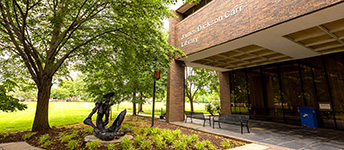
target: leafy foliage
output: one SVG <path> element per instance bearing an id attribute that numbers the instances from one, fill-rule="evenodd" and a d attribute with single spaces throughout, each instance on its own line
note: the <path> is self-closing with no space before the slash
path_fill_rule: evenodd
<path id="1" fill-rule="evenodd" d="M 108 150 L 113 150 L 115 146 L 113 143 L 107 145 Z"/>
<path id="2" fill-rule="evenodd" d="M 48 102 L 51 87 L 54 80 L 68 75 L 71 68 L 70 64 L 78 62 L 82 71 L 86 73 L 87 88 L 93 97 L 98 97 L 110 91 L 115 91 L 117 100 L 125 99 L 134 91 L 140 92 L 137 87 L 146 87 L 140 81 L 154 70 L 158 68 L 167 68 L 172 58 L 181 51 L 172 46 L 168 45 L 166 33 L 162 31 L 162 19 L 172 16 L 167 6 L 176 2 L 171 0 L 157 1 L 159 0 L 145 1 L 136 0 L 128 1 L 96 0 L 75 1 L 63 0 L 58 1 L 40 0 L 13 0 L 11 1 L 1 1 L 0 6 L 0 53 L 11 59 L 11 67 L 18 66 L 14 75 L 26 77 L 31 77 L 38 89 L 37 104 L 43 107 L 37 107 L 42 114 L 36 116 L 33 125 L 33 130 L 49 129 L 47 105 L 42 105 Z"/>
<path id="3" fill-rule="evenodd" d="M 231 144 L 227 141 L 223 141 L 221 144 L 222 147 L 226 148 L 230 148 L 231 146 Z"/>
<path id="4" fill-rule="evenodd" d="M 50 138 L 49 134 L 46 134 L 42 135 L 39 139 L 39 143 L 41 144 L 48 140 L 49 138 L 50 140 Z"/>
<path id="5" fill-rule="evenodd" d="M 134 140 L 134 144 L 139 145 L 146 139 L 142 136 L 138 135 L 139 136 L 136 136 Z"/>
<path id="6" fill-rule="evenodd" d="M 132 143 L 130 139 L 126 136 L 125 136 L 122 140 L 120 144 L 123 150 L 124 149 L 128 149 L 132 148 Z"/>
<path id="7" fill-rule="evenodd" d="M 32 136 L 36 134 L 36 132 L 31 132 L 29 133 L 28 133 L 22 136 L 23 140 L 27 140 L 28 139 Z"/>
<path id="8" fill-rule="evenodd" d="M 11 96 L 7 95 L 8 92 L 13 91 L 13 88 L 17 86 L 17 84 L 10 80 L 7 80 L 1 84 L 0 82 L 0 110 L 6 112 L 10 111 L 11 112 L 18 110 L 23 110 L 27 108 L 27 105 L 23 104 L 19 102 L 19 99 L 14 98 Z"/>
<path id="9" fill-rule="evenodd" d="M 204 144 L 201 142 L 199 141 L 194 145 L 197 150 L 204 150 Z"/>
<path id="10" fill-rule="evenodd" d="M 149 140 L 146 140 L 142 141 L 140 148 L 141 147 L 143 149 L 150 149 L 152 142 Z"/>
<path id="11" fill-rule="evenodd" d="M 183 142 L 179 140 L 175 142 L 174 143 L 173 145 L 174 149 L 179 150 L 185 150 L 187 145 L 185 145 L 187 144 Z"/>
<path id="12" fill-rule="evenodd" d="M 79 143 L 75 140 L 70 140 L 67 145 L 67 146 L 69 149 L 73 149 L 77 148 L 78 144 Z"/>
<path id="13" fill-rule="evenodd" d="M 100 147 L 100 143 L 97 141 L 92 141 L 87 143 L 86 142 L 86 146 L 89 150 L 93 150 L 99 147 Z"/>
<path id="14" fill-rule="evenodd" d="M 185 94 L 189 101 L 190 101 L 191 111 L 195 111 L 193 109 L 193 103 L 196 98 L 200 95 L 211 93 L 215 90 L 218 92 L 218 86 L 219 84 L 217 74 L 212 71 L 206 70 L 207 69 L 196 68 L 186 67 L 186 71 L 185 90 Z M 201 79 L 203 80 L 198 80 Z"/>

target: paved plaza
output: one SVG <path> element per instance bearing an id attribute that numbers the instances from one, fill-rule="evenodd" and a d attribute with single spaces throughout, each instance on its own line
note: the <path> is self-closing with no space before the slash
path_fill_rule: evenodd
<path id="1" fill-rule="evenodd" d="M 181 122 L 174 122 L 173 124 L 194 129 L 218 134 L 244 140 L 251 142 L 255 144 L 267 146 L 266 150 L 267 149 L 282 149 L 315 150 L 344 150 L 344 131 L 330 129 L 316 128 L 318 129 L 302 128 L 301 126 L 297 126 L 278 123 L 262 121 L 252 120 L 249 121 L 249 125 L 250 133 L 248 133 L 244 127 L 244 134 L 240 134 L 240 126 L 221 123 L 221 129 L 219 129 L 217 122 L 214 129 L 208 125 L 210 124 L 207 121 L 205 127 L 202 126 L 204 120 L 193 119 L 193 123 L 191 123 L 189 118 L 187 123 Z"/>

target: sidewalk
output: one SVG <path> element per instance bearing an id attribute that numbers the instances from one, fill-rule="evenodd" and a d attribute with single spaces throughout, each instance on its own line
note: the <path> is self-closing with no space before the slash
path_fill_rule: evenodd
<path id="1" fill-rule="evenodd" d="M 6 143 L 0 144 L 0 150 L 42 150 L 44 149 L 37 148 L 30 145 L 25 142 L 13 142 L 11 143 Z"/>
<path id="2" fill-rule="evenodd" d="M 224 136 L 246 141 L 263 146 L 268 146 L 264 149 L 293 149 L 306 150 L 310 149 L 319 150 L 340 150 L 344 149 L 344 131 L 320 128 L 316 129 L 303 128 L 300 126 L 296 126 L 278 123 L 261 121 L 251 120 L 249 122 L 250 133 L 248 133 L 244 127 L 244 134 L 240 134 L 240 126 L 221 123 L 221 129 L 219 129 L 217 122 L 215 125 L 215 130 L 206 123 L 209 126 L 202 127 L 203 120 L 194 119 L 192 124 L 188 119 L 188 123 L 180 122 L 176 122 L 170 123 L 176 125 L 194 129 L 199 130 L 204 132 L 208 132 Z"/>

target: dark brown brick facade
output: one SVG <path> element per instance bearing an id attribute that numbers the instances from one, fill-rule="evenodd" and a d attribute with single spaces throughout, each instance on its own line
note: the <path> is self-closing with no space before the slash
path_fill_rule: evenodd
<path id="1" fill-rule="evenodd" d="M 167 89 L 167 102 L 166 113 L 167 111 L 166 118 L 167 122 L 181 121 L 184 120 L 185 100 L 185 89 L 184 91 L 185 83 L 185 73 L 184 62 L 180 61 L 173 60 L 170 69 L 168 70 Z M 169 44 L 174 45 L 176 40 L 175 33 L 175 28 L 177 23 L 182 19 L 181 15 L 175 12 L 173 12 L 176 16 L 180 16 L 179 17 L 173 18 L 170 19 L 169 30 Z"/>
<path id="2" fill-rule="evenodd" d="M 184 120 L 185 100 L 185 73 L 184 62 L 180 61 L 173 61 L 169 70 L 168 69 L 167 98 L 167 104 L 166 108 L 167 112 L 166 117 L 167 122 L 182 121 Z"/>
<path id="3" fill-rule="evenodd" d="M 296 17 L 325 7 L 337 3 L 344 1 L 342 0 L 264 0 L 214 0 L 176 25 L 176 32 L 170 38 L 176 46 L 182 49 L 184 53 L 189 54 L 223 43 L 262 29 L 267 28 L 279 23 Z M 187 35 L 190 31 L 193 34 L 182 40 L 183 35 Z M 207 27 L 199 31 L 198 30 L 200 25 Z M 182 47 L 182 43 L 186 42 L 191 44 Z"/>
<path id="4" fill-rule="evenodd" d="M 230 88 L 229 81 L 230 83 L 229 76 L 229 72 L 220 72 L 219 76 L 220 84 L 220 99 L 221 103 L 220 104 L 221 108 L 221 112 L 224 113 L 231 113 L 231 107 L 230 92 Z"/>

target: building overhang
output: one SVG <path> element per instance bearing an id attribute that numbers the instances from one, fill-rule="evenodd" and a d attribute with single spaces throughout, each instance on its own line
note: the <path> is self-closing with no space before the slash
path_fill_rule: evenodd
<path id="1" fill-rule="evenodd" d="M 187 66 L 196 67 L 220 71 L 228 71 L 264 65 L 293 60 L 317 56 L 332 53 L 344 51 L 344 3 L 340 1 L 340 3 L 306 14 L 294 18 L 274 25 L 270 27 L 255 31 L 251 33 L 235 38 L 225 42 L 187 53 L 187 57 L 179 58 L 187 64 Z M 189 50 L 193 48 L 190 44 Z M 222 34 L 220 31 L 218 34 Z"/>

